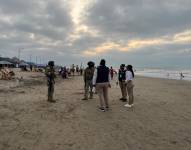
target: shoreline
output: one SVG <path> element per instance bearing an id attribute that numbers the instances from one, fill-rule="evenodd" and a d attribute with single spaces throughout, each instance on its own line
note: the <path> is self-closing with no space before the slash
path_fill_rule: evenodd
<path id="1" fill-rule="evenodd" d="M 162 77 L 154 77 L 148 76 L 144 75 L 146 76 L 142 75 L 136 75 L 135 73 L 135 79 L 136 77 L 149 78 L 158 79 L 171 80 L 180 81 L 191 82 L 191 80 L 181 79 L 168 78 Z"/>

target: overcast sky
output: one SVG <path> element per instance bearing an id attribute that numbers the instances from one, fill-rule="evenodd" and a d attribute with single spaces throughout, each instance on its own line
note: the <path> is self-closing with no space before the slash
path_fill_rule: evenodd
<path id="1" fill-rule="evenodd" d="M 106 59 L 108 65 L 118 65 L 122 63 L 131 64 L 140 67 L 173 67 L 177 68 L 184 67 L 191 68 L 191 0 L 0 0 L 0 55 L 9 57 L 18 56 L 18 50 L 21 49 L 21 58 L 30 61 L 30 56 L 35 63 L 37 57 L 38 63 L 46 62 L 50 59 L 55 60 L 57 64 L 63 64 L 81 63 L 85 64 L 89 60 L 93 60 L 97 62 L 102 58 Z"/>

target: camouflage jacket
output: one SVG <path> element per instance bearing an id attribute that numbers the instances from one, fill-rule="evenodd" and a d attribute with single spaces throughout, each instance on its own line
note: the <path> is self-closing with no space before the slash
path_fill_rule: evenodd
<path id="1" fill-rule="evenodd" d="M 92 80 L 93 78 L 95 68 L 91 68 L 87 67 L 84 72 L 84 81 L 88 80 Z"/>
<path id="2" fill-rule="evenodd" d="M 56 77 L 55 71 L 53 67 L 47 66 L 45 70 L 45 74 L 49 83 L 54 83 L 54 80 Z"/>

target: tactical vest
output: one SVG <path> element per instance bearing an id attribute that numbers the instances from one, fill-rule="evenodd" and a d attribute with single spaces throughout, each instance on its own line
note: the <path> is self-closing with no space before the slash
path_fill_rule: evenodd
<path id="1" fill-rule="evenodd" d="M 118 77 L 119 81 L 123 82 L 121 81 L 126 80 L 126 70 L 119 70 L 119 76 Z"/>
<path id="2" fill-rule="evenodd" d="M 96 83 L 100 83 L 109 82 L 109 68 L 105 66 L 99 66 L 97 69 L 97 78 Z"/>

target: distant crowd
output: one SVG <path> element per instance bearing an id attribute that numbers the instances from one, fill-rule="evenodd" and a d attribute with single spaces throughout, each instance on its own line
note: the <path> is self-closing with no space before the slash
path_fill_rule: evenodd
<path id="1" fill-rule="evenodd" d="M 61 67 L 59 70 L 59 74 L 63 77 L 61 78 L 65 78 L 64 79 L 69 77 L 70 76 L 74 76 L 75 74 L 79 75 L 83 75 L 84 67 L 83 69 L 82 64 L 80 68 L 77 64 L 76 67 L 73 63 L 72 66 L 69 68 L 68 69 L 65 65 L 65 67 Z"/>

